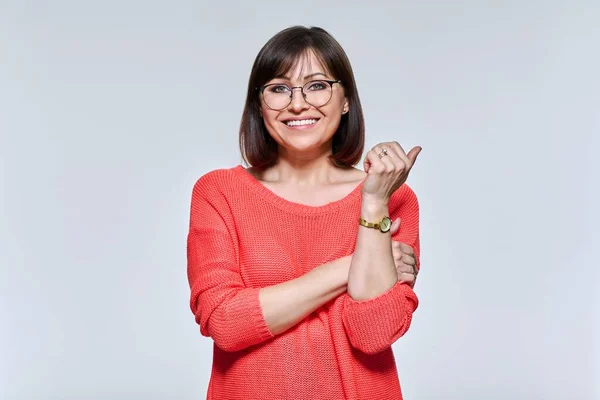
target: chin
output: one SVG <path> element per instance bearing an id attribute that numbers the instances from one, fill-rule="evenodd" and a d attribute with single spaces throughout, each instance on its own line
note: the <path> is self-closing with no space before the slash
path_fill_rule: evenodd
<path id="1" fill-rule="evenodd" d="M 313 151 L 321 147 L 328 142 L 326 136 L 314 134 L 316 135 L 303 135 L 299 136 L 287 135 L 283 135 L 284 140 L 285 144 L 283 145 L 288 151 L 299 152 Z"/>

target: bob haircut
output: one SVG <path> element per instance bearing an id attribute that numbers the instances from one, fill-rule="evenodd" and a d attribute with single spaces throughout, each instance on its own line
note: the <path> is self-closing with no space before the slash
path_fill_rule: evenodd
<path id="1" fill-rule="evenodd" d="M 278 156 L 278 144 L 270 135 L 266 128 L 261 114 L 260 95 L 258 88 L 276 77 L 284 75 L 290 71 L 302 60 L 307 60 L 312 52 L 334 80 L 341 80 L 349 106 L 348 112 L 343 114 L 332 141 L 332 153 L 329 157 L 337 167 L 352 167 L 360 161 L 364 147 L 365 135 L 364 118 L 352 69 L 346 53 L 338 42 L 324 29 L 317 27 L 294 26 L 281 31 L 271 38 L 259 52 L 254 62 L 249 79 L 246 100 L 242 116 L 239 134 L 239 144 L 242 157 L 247 164 L 259 169 L 264 169 L 275 164 Z"/>

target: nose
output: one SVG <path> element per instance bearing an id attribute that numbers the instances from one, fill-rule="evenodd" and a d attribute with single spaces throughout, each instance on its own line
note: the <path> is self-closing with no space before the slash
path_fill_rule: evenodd
<path id="1" fill-rule="evenodd" d="M 301 87 L 293 87 L 291 95 L 291 101 L 288 107 L 291 111 L 298 112 L 309 108 L 310 106 L 306 101 Z"/>

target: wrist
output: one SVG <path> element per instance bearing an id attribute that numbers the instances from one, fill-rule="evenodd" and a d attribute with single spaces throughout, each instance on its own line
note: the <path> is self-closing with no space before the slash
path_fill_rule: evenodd
<path id="1" fill-rule="evenodd" d="M 342 262 L 338 271 L 343 277 L 344 286 L 348 284 L 348 279 L 353 256 L 353 254 L 351 254 L 347 256 L 341 258 Z"/>
<path id="2" fill-rule="evenodd" d="M 374 197 L 369 197 L 363 195 L 361 203 L 361 217 L 365 219 L 370 222 L 374 222 L 374 220 L 378 220 L 388 215 L 389 212 L 388 201 L 385 199 Z"/>

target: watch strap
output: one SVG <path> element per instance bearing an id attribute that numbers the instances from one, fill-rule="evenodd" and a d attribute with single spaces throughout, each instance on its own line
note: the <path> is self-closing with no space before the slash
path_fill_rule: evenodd
<path id="1" fill-rule="evenodd" d="M 380 221 L 372 223 L 367 221 L 361 217 L 359 217 L 359 224 L 368 228 L 370 228 L 379 229 L 380 225 L 380 223 L 383 219 L 383 217 Z"/>

